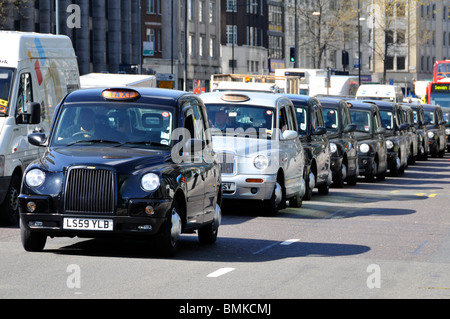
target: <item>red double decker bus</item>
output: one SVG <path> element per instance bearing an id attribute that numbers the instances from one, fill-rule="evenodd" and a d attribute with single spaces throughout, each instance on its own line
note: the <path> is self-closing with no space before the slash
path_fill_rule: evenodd
<path id="1" fill-rule="evenodd" d="M 427 104 L 438 105 L 442 107 L 450 107 L 450 60 L 440 60 L 435 62 L 434 67 L 434 72 L 432 81 L 428 83 L 427 88 Z"/>

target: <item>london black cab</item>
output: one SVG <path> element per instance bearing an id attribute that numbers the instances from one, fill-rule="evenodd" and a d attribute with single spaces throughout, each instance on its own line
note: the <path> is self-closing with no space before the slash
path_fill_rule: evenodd
<path id="1" fill-rule="evenodd" d="M 338 98 L 325 98 L 319 98 L 323 110 L 325 123 L 327 131 L 328 138 L 330 142 L 331 160 L 331 167 L 333 175 L 333 186 L 338 187 L 343 187 L 345 181 L 350 185 L 356 185 L 359 173 L 358 164 L 358 159 L 357 142 L 353 132 L 356 130 L 356 125 L 351 123 L 351 118 L 348 105 L 346 101 Z"/>
<path id="2" fill-rule="evenodd" d="M 442 157 L 445 155 L 446 147 L 446 143 L 445 126 L 446 122 L 444 118 L 443 112 L 441 107 L 435 105 L 423 104 L 422 106 L 424 111 L 425 121 L 429 123 L 427 125 L 431 157 Z"/>
<path id="3" fill-rule="evenodd" d="M 365 176 L 366 181 L 373 182 L 377 177 L 377 180 L 384 180 L 387 169 L 387 154 L 386 143 L 384 135 L 386 129 L 382 127 L 380 112 L 376 104 L 368 103 L 358 100 L 349 100 L 347 102 L 350 108 L 350 112 L 352 119 L 352 123 L 356 125 L 355 136 L 358 142 L 358 158 L 360 175 Z"/>
<path id="4" fill-rule="evenodd" d="M 445 127 L 446 139 L 446 144 L 447 152 L 450 152 L 450 121 L 449 117 L 450 113 L 450 106 L 441 106 L 443 113 L 444 121 L 446 121 Z"/>
<path id="5" fill-rule="evenodd" d="M 418 152 L 419 148 L 418 145 L 418 141 L 417 128 L 418 126 L 415 121 L 415 117 L 413 109 L 409 106 L 405 104 L 400 104 L 402 110 L 405 123 L 409 125 L 407 132 L 410 151 L 409 152 L 408 164 L 414 164 L 418 156 Z"/>
<path id="6" fill-rule="evenodd" d="M 317 98 L 304 95 L 297 95 L 289 94 L 284 96 L 289 98 L 294 105 L 297 121 L 298 130 L 301 142 L 305 151 L 306 173 L 306 192 L 304 196 L 305 201 L 311 199 L 313 189 L 317 187 L 319 194 L 325 195 L 329 193 L 329 187 L 332 182 L 330 143 L 328 139 L 324 121 L 322 107 Z"/>
<path id="7" fill-rule="evenodd" d="M 175 254 L 181 233 L 197 230 L 200 243 L 215 243 L 221 219 L 220 201 L 221 185 L 219 165 L 215 160 L 208 131 L 209 125 L 204 105 L 195 95 L 184 92 L 159 89 L 93 89 L 76 91 L 66 96 L 57 107 L 50 134 L 34 133 L 29 136 L 30 143 L 47 148 L 45 154 L 26 169 L 19 198 L 22 242 L 26 251 L 40 251 L 44 249 L 47 237 L 77 237 L 90 238 L 127 235 L 149 237 L 153 239 L 152 243 L 165 255 L 171 256 Z"/>
<path id="8" fill-rule="evenodd" d="M 367 102 L 375 104 L 378 106 L 382 124 L 386 131 L 385 133 L 388 165 L 388 169 L 391 176 L 397 176 L 404 173 L 404 171 L 408 165 L 408 159 L 410 150 L 409 147 L 407 131 L 409 127 L 408 123 L 404 123 L 404 119 L 402 110 L 399 104 L 392 102 L 377 100 L 366 101 Z"/>
<path id="9" fill-rule="evenodd" d="M 411 104 L 407 104 L 412 110 L 414 118 L 414 124 L 417 137 L 418 141 L 418 149 L 417 160 L 428 160 L 428 156 L 430 152 L 430 149 L 428 133 L 428 129 L 427 127 L 428 123 L 425 119 L 425 116 L 422 104 L 413 103 L 409 103 Z"/>

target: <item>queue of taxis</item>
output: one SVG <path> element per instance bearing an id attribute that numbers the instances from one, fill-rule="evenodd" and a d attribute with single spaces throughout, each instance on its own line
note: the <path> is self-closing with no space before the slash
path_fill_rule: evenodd
<path id="1" fill-rule="evenodd" d="M 390 103 L 339 98 L 315 98 L 302 95 L 237 91 L 214 92 L 197 95 L 182 91 L 159 89 L 104 88 L 75 91 L 67 95 L 56 108 L 50 133 L 35 132 L 28 136 L 29 143 L 43 148 L 44 156 L 29 165 L 25 172 L 18 201 L 22 244 L 26 251 L 42 251 L 49 237 L 73 237 L 92 238 L 118 236 L 129 236 L 148 239 L 152 247 L 167 256 L 175 256 L 181 234 L 196 232 L 201 243 L 212 244 L 216 242 L 221 221 L 223 203 L 249 202 L 261 212 L 272 216 L 285 207 L 301 207 L 303 199 L 310 199 L 314 188 L 322 195 L 328 194 L 330 185 L 341 188 L 345 180 L 351 186 L 356 185 L 358 176 L 365 177 L 366 181 L 384 180 L 389 167 L 388 155 L 392 145 L 403 154 L 393 154 L 402 166 L 407 158 L 426 160 L 428 153 L 441 152 L 441 136 L 445 134 L 442 110 L 438 107 L 403 105 L 403 109 L 396 104 L 385 113 L 392 116 L 388 125 L 383 127 L 382 109 Z M 405 146 L 400 147 L 394 140 L 397 135 L 405 136 Z M 386 134 L 397 126 L 399 131 Z"/>

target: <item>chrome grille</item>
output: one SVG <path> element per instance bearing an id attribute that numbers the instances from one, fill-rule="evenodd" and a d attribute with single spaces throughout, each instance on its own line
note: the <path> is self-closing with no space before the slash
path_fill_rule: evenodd
<path id="1" fill-rule="evenodd" d="M 67 178 L 65 198 L 65 213 L 87 213 L 100 214 L 105 213 L 110 214 L 114 214 L 114 191 L 113 172 L 102 169 L 74 168 L 69 170 Z"/>
<path id="2" fill-rule="evenodd" d="M 235 157 L 234 153 L 226 152 L 221 152 L 217 153 L 217 159 L 220 165 L 221 173 L 224 174 L 235 174 Z"/>

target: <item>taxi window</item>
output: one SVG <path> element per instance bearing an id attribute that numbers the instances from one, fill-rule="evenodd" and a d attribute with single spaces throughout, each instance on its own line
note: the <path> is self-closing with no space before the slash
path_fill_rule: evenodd
<path id="1" fill-rule="evenodd" d="M 308 120 L 306 107 L 297 107 L 295 108 L 296 114 L 298 129 L 298 131 L 300 135 L 304 135 L 307 134 L 307 128 Z"/>
<path id="2" fill-rule="evenodd" d="M 353 123 L 357 125 L 356 131 L 360 132 L 369 133 L 370 131 L 370 112 L 364 111 L 360 111 L 353 110 L 349 113 L 351 114 L 352 122 Z"/>
<path id="3" fill-rule="evenodd" d="M 339 126 L 339 121 L 338 112 L 336 109 L 332 108 L 323 108 L 324 118 L 325 123 L 325 127 L 329 130 L 334 131 L 338 130 Z"/>
<path id="4" fill-rule="evenodd" d="M 271 137 L 271 133 L 273 128 L 274 118 L 275 112 L 273 108 L 255 105 L 225 104 L 208 104 L 206 110 L 207 108 L 208 117 L 210 122 L 211 132 L 214 135 L 222 135 L 225 133 L 234 133 L 239 134 L 239 132 L 246 133 L 250 133 L 254 132 L 257 137 Z"/>
<path id="5" fill-rule="evenodd" d="M 108 103 L 88 104 L 86 103 L 72 103 L 64 105 L 57 118 L 53 140 L 53 145 L 67 145 L 77 143 L 88 143 L 92 144 L 99 143 L 114 142 L 128 145 L 135 144 L 139 144 L 143 146 L 166 146 L 170 145 L 173 126 L 174 111 L 171 107 L 157 106 L 133 103 L 131 108 L 130 104 Z"/>

